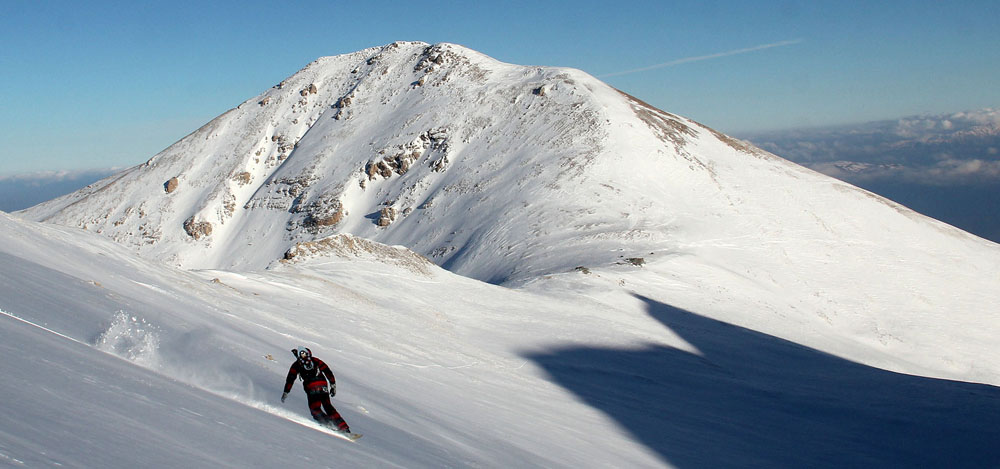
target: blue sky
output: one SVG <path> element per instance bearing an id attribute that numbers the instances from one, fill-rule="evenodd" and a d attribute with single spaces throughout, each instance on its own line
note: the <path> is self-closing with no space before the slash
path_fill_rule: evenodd
<path id="1" fill-rule="evenodd" d="M 0 15 L 0 175 L 45 170 L 69 170 L 136 165 L 218 115 L 266 89 L 318 57 L 346 53 L 399 40 L 459 43 L 508 63 L 578 67 L 662 109 L 692 118 L 729 134 L 845 123 L 1000 106 L 1000 1 L 707 1 L 703 2 L 643 1 L 418 1 L 172 1 L 168 2 L 1 0 Z"/>

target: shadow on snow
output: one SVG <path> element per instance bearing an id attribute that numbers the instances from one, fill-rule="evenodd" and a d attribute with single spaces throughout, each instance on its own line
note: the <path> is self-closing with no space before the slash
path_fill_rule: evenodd
<path id="1" fill-rule="evenodd" d="M 913 376 L 887 371 L 852 362 L 775 337 L 708 318 L 640 296 L 647 303 L 648 313 L 700 351 L 699 355 L 666 346 L 652 345 L 640 350 L 575 347 L 529 356 L 546 370 L 555 381 L 618 422 L 638 440 L 677 467 L 888 467 L 1000 467 L 1000 387 Z"/>

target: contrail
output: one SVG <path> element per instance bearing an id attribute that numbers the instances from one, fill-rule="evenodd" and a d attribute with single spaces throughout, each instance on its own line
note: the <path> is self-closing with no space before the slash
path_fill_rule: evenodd
<path id="1" fill-rule="evenodd" d="M 800 39 L 796 39 L 746 48 L 722 52 L 701 56 L 683 58 L 663 63 L 635 69 L 611 73 L 597 76 L 599 78 L 614 77 L 673 66 L 688 63 L 714 59 L 724 57 L 742 54 L 767 49 L 792 45 L 804 42 Z"/>

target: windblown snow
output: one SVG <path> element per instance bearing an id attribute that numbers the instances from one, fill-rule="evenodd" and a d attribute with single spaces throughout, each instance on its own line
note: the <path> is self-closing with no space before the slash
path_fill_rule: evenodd
<path id="1" fill-rule="evenodd" d="M 663 112 L 578 70 L 505 64 L 457 45 L 402 42 L 318 61 L 210 122 L 146 162 L 75 193 L 0 219 L 0 345 L 4 419 L 0 425 L 0 463 L 15 466 L 119 467 L 195 465 L 275 467 L 299 463 L 335 467 L 498 467 L 995 466 L 1000 464 L 1000 361 L 994 341 L 1000 331 L 1000 247 L 678 116 Z M 362 441 L 337 440 L 312 424 L 299 387 L 285 404 L 278 402 L 293 346 L 307 345 L 338 374 L 336 405 Z"/>

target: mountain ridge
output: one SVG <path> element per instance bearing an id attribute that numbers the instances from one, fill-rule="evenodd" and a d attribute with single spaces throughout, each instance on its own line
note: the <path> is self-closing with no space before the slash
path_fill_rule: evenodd
<path id="1" fill-rule="evenodd" d="M 488 73 L 473 60 L 486 60 L 481 54 L 449 44 L 431 46 L 423 43 L 396 43 L 347 55 L 319 59 L 270 90 L 225 113 L 131 172 L 169 165 L 198 140 L 209 141 L 225 133 L 234 117 L 244 107 L 276 108 L 289 105 L 290 111 L 281 116 L 291 121 L 291 125 L 275 125 L 277 118 L 266 113 L 248 117 L 248 124 L 263 141 L 248 144 L 245 138 L 223 144 L 222 152 L 229 166 L 222 171 L 203 171 L 213 158 L 218 158 L 219 148 L 199 149 L 204 156 L 186 163 L 190 166 L 173 170 L 181 176 L 169 176 L 188 191 L 195 187 L 202 187 L 181 221 L 187 234 L 196 241 L 211 234 L 218 239 L 225 225 L 238 210 L 281 209 L 293 214 L 285 225 L 289 231 L 330 234 L 326 229 L 344 216 L 343 194 L 355 188 L 347 187 L 355 182 L 343 176 L 318 192 L 312 185 L 322 177 L 315 175 L 324 162 L 314 157 L 292 170 L 282 171 L 290 155 L 311 142 L 307 136 L 319 119 L 330 114 L 334 121 L 350 121 L 360 108 L 351 100 L 360 100 L 373 74 L 376 80 L 387 74 L 388 66 L 381 68 L 379 64 L 386 54 L 408 46 L 420 50 L 410 52 L 405 65 L 415 62 L 416 80 L 402 79 L 410 89 L 439 87 L 459 74 L 454 70 L 441 71 L 446 63 L 456 62 L 459 71 L 465 70 L 472 81 L 480 81 Z M 481 131 L 476 126 L 486 122 L 481 114 L 461 130 L 448 131 L 448 118 L 413 129 L 413 125 L 403 125 L 410 132 L 401 138 L 383 139 L 370 155 L 346 169 L 364 171 L 368 178 L 357 178 L 358 185 L 378 185 L 393 176 L 402 176 L 417 157 L 436 158 L 432 163 L 435 172 L 445 170 L 449 152 L 454 160 L 465 142 Z M 115 212 L 116 220 L 75 221 L 78 226 L 113 232 L 113 238 L 136 245 L 153 244 L 169 232 L 177 233 L 178 222 L 148 224 L 151 228 L 137 233 L 124 233 L 109 226 L 133 225 L 148 212 L 140 202 L 138 207 L 101 207 L 104 212 Z M 396 217 L 421 206 L 430 207 L 433 196 L 418 202 L 419 188 L 411 184 L 394 190 L 392 197 L 405 197 L 405 203 L 392 203 L 377 220 L 383 227 Z M 574 172 L 578 175 L 597 151 L 585 149 L 580 155 L 562 155 L 560 176 Z M 459 179 L 441 187 L 443 191 L 463 194 L 480 193 L 492 180 Z M 556 85 L 531 80 L 513 99 L 518 100 L 550 94 Z M 34 219 L 57 218 L 67 222 L 71 217 L 54 215 L 57 210 L 44 206 L 30 210 Z M 379 207 L 392 199 L 371 202 L 350 212 L 357 217 L 359 209 L 366 215 L 382 211 Z M 458 249 L 462 246 L 436 246 L 425 250 L 424 255 Z M 552 69 L 549 73 L 568 83 L 574 82 L 564 69 Z M 578 114 L 588 117 L 587 127 L 597 127 L 594 111 L 586 110 Z M 541 68 L 520 67 L 515 72 L 532 75 L 540 73 Z M 347 75 L 361 75 L 331 84 L 330 74 L 340 79 L 347 68 Z M 569 141 L 579 132 L 562 130 L 562 143 Z M 600 137 L 588 137 L 584 145 L 600 146 Z M 488 58 L 490 65 L 501 69 L 489 73 L 504 73 L 500 63 Z M 484 164 L 499 167 L 510 163 L 495 160 Z M 334 72 L 323 72 L 331 63 L 340 64 Z M 309 103 L 318 90 L 337 89 L 318 94 L 317 102 Z M 226 187 L 214 182 L 219 179 L 234 181 Z M 407 116 L 406 122 L 421 119 L 421 114 Z M 513 132 L 524 132 L 524 128 L 513 128 Z M 388 95 L 400 93 L 393 88 Z"/>
<path id="2" fill-rule="evenodd" d="M 466 251 L 483 232 L 470 233 L 455 225 L 456 237 L 408 224 L 405 230 L 389 226 L 415 212 L 440 212 L 433 203 L 476 194 L 511 201 L 510 185 L 539 195 L 523 204 L 554 196 L 574 198 L 624 190 L 613 185 L 635 177 L 608 166 L 622 165 L 664 173 L 688 169 L 703 182 L 718 186 L 715 163 L 690 147 L 704 139 L 720 141 L 736 152 L 785 164 L 783 160 L 689 120 L 662 111 L 573 69 L 505 65 L 474 51 L 453 44 L 395 43 L 350 54 L 320 58 L 269 90 L 223 114 L 144 163 L 95 188 L 25 211 L 31 219 L 56 221 L 106 233 L 118 241 L 186 267 L 264 267 L 296 243 L 342 231 L 406 246 L 463 272 L 459 264 L 476 263 L 454 253 Z M 235 246 L 266 241 L 240 232 L 284 229 L 288 232 L 281 243 L 267 242 L 268 258 L 241 265 L 231 257 L 253 257 Z M 462 202 L 450 204 L 451 212 L 486 210 L 481 226 L 518 211 Z M 466 274 L 501 283 L 519 269 L 515 262 L 498 271 L 479 273 L 474 266 Z M 248 223 L 254 211 L 286 211 L 288 216 Z M 95 205 L 75 210 L 81 199 L 96 199 L 111 186 L 123 186 Z M 591 184 L 581 190 L 562 191 L 564 179 Z M 620 177 L 594 182 L 606 168 L 617 170 Z M 137 178 L 148 188 L 138 201 L 121 195 L 141 193 Z M 679 163 L 668 166 L 650 160 L 671 156 Z M 448 168 L 457 163 L 464 174 L 446 176 Z M 444 92 L 413 98 L 427 88 Z M 388 233 L 421 231 L 420 237 Z M 544 216 L 567 207 L 543 208 Z M 389 114 L 372 119 L 365 115 L 385 111 Z M 175 185 L 158 194 L 154 187 Z M 688 183 L 675 177 L 670 183 L 681 185 Z M 522 239 L 506 239 L 508 248 Z M 183 248 L 149 248 L 158 244 Z M 504 122 L 492 117 L 506 112 Z M 175 215 L 158 218 L 156 211 Z M 364 126 L 350 124 L 368 118 Z M 365 140 L 351 136 L 367 132 Z M 228 249 L 233 255 L 214 254 Z M 499 74 L 504 80 L 488 81 Z"/>

